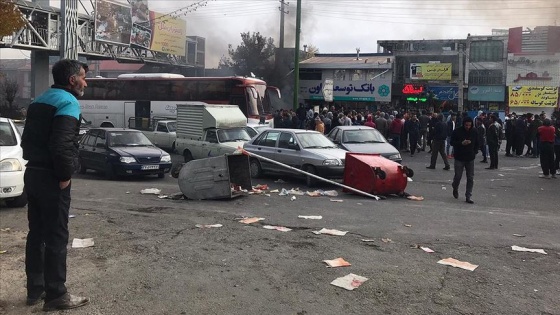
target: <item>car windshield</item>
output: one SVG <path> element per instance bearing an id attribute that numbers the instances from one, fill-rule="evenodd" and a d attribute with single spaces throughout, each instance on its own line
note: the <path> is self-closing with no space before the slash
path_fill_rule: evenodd
<path id="1" fill-rule="evenodd" d="M 171 132 L 176 132 L 177 127 L 177 123 L 175 122 L 169 122 L 168 124 L 167 122 L 168 131 Z"/>
<path id="2" fill-rule="evenodd" d="M 246 128 L 232 128 L 230 129 L 221 129 L 217 131 L 219 143 L 220 142 L 224 142 L 243 141 L 247 141 L 252 140 L 250 136 L 245 129 Z"/>
<path id="3" fill-rule="evenodd" d="M 344 131 L 342 139 L 342 143 L 385 143 L 386 141 L 382 135 L 376 130 L 372 128 L 367 128 L 369 129 L 349 130 Z"/>
<path id="4" fill-rule="evenodd" d="M 5 122 L 0 122 L 0 145 L 3 146 L 13 146 L 17 145 L 17 142 L 14 130 L 12 129 L 11 124 L 7 121 Z"/>
<path id="5" fill-rule="evenodd" d="M 148 138 L 141 132 L 109 132 L 109 147 L 137 146 L 152 146 L 152 144 Z"/>
<path id="6" fill-rule="evenodd" d="M 297 136 L 300 145 L 304 148 L 336 148 L 336 145 L 325 136 L 319 133 L 298 133 Z"/>

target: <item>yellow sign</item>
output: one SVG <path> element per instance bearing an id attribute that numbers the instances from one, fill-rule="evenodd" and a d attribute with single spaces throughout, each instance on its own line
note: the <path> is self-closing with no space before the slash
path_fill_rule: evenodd
<path id="1" fill-rule="evenodd" d="M 410 63 L 410 78 L 413 80 L 426 80 L 447 81 L 451 80 L 452 76 L 452 63 Z"/>
<path id="2" fill-rule="evenodd" d="M 522 86 L 509 86 L 509 107 L 554 107 L 558 105 L 559 87 L 544 87 Z"/>
<path id="3" fill-rule="evenodd" d="M 169 54 L 185 56 L 186 32 L 186 22 L 183 20 L 152 11 L 150 11 L 150 17 L 152 21 L 152 40 L 150 48 L 151 50 Z"/>

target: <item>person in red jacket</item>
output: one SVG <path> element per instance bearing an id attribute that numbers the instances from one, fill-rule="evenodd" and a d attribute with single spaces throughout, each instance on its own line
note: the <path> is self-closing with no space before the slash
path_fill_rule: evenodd
<path id="1" fill-rule="evenodd" d="M 555 132 L 555 128 L 551 124 L 550 119 L 545 119 L 542 126 L 538 127 L 538 134 L 540 141 L 540 161 L 543 174 L 538 177 L 549 179 L 550 178 L 556 178 L 555 173 L 556 172 L 554 164 L 554 150 Z"/>
<path id="2" fill-rule="evenodd" d="M 402 119 L 403 115 L 398 113 L 391 123 L 389 129 L 389 137 L 393 139 L 392 140 L 391 144 L 398 150 L 400 150 L 400 142 L 401 134 L 403 130 L 403 125 Z"/>
<path id="3" fill-rule="evenodd" d="M 368 126 L 372 128 L 376 128 L 376 124 L 373 122 L 373 118 L 372 115 L 368 115 L 367 118 L 367 120 L 365 124 L 364 122 L 364 126 Z"/>

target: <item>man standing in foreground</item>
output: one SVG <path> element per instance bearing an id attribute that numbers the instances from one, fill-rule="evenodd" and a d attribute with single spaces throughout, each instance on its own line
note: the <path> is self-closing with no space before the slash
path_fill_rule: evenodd
<path id="1" fill-rule="evenodd" d="M 77 155 L 77 138 L 80 122 L 80 108 L 77 97 L 82 96 L 87 85 L 85 78 L 88 67 L 78 61 L 65 59 L 53 64 L 52 73 L 55 84 L 30 105 L 22 138 L 23 156 L 28 162 L 24 178 L 25 187 L 28 197 L 28 210 L 29 230 L 26 246 L 27 305 L 37 304 L 44 295 L 45 301 L 43 311 L 76 308 L 87 304 L 90 299 L 71 295 L 66 290 L 67 247 L 69 235 L 68 228 L 68 220 L 70 201 L 71 177 L 74 171 L 74 159 Z"/>
<path id="2" fill-rule="evenodd" d="M 454 130 L 451 136 L 451 144 L 454 149 L 454 169 L 455 173 L 452 185 L 454 198 L 458 199 L 458 189 L 462 176 L 463 170 L 465 170 L 467 178 L 466 192 L 465 194 L 467 203 L 471 204 L 475 203 L 471 200 L 474 183 L 474 160 L 479 148 L 477 131 L 473 126 L 473 119 L 467 116 L 463 121 L 463 125 Z"/>

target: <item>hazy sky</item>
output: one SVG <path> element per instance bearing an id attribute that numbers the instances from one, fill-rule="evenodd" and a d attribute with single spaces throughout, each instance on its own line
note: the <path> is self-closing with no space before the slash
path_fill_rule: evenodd
<path id="1" fill-rule="evenodd" d="M 318 48 L 320 53 L 355 53 L 358 47 L 362 53 L 377 52 L 376 40 L 466 38 L 467 34 L 478 35 L 489 35 L 493 29 L 506 28 L 520 26 L 532 28 L 539 25 L 560 25 L 560 0 L 302 0 L 302 22 L 301 45 L 312 45 Z M 264 36 L 274 38 L 275 45 L 279 46 L 280 22 L 280 2 L 276 0 L 211 0 L 205 1 L 163 0 L 149 0 L 150 9 L 162 13 L 174 13 L 187 22 L 187 35 L 194 35 L 206 38 L 207 67 L 216 67 L 220 57 L 227 54 L 228 44 L 238 45 L 241 41 L 240 32 L 259 32 Z M 289 13 L 285 17 L 285 47 L 294 47 L 296 0 L 289 0 L 286 9 Z M 0 58 L 19 58 L 29 55 L 29 51 L 15 52 L 3 48 L 0 52 Z M 86 9 L 91 12 L 90 0 L 81 0 Z M 59 1 L 50 0 L 52 6 L 59 7 Z"/>

